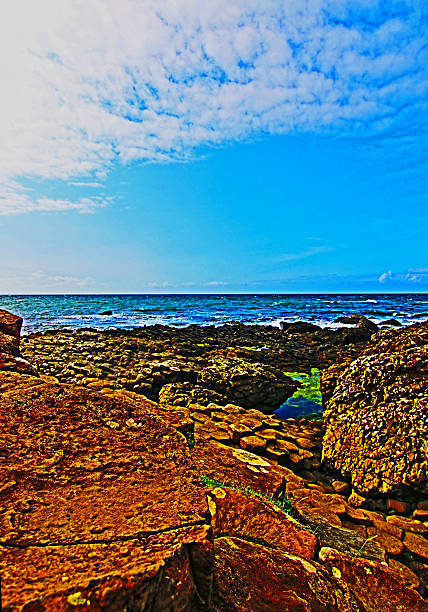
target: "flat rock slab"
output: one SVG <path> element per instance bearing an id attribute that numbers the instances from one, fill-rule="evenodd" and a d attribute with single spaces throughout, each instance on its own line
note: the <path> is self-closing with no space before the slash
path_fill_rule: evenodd
<path id="1" fill-rule="evenodd" d="M 240 491 L 220 487 L 209 491 L 210 503 L 210 508 L 212 515 L 212 525 L 215 537 L 228 536 L 237 537 L 278 549 L 311 561 L 314 557 L 317 546 L 317 538 L 292 519 L 284 512 L 270 503 L 256 496 Z"/>
<path id="2" fill-rule="evenodd" d="M 194 461 L 201 475 L 206 476 L 229 485 L 236 485 L 242 488 L 247 488 L 264 495 L 277 497 L 285 492 L 286 483 L 290 480 L 296 481 L 296 486 L 303 486 L 304 481 L 295 475 L 288 469 L 273 465 L 267 460 L 245 450 L 232 448 L 213 441 L 200 440 L 195 445 L 191 452 Z"/>
<path id="3" fill-rule="evenodd" d="M 151 402 L 134 402 L 125 396 L 100 394 L 86 389 L 44 382 L 29 376 L 0 373 L 0 447 L 2 492 L 0 496 L 0 567 L 4 610 L 76 610 L 73 598 L 88 601 L 92 610 L 145 610 L 164 597 L 168 604 L 163 609 L 187 609 L 198 592 L 202 599 L 208 598 L 212 563 L 212 548 L 208 535 L 209 512 L 205 495 L 183 437 L 154 413 Z M 174 590 L 174 580 L 163 580 L 166 571 L 189 587 Z M 191 556 L 199 558 L 203 572 L 192 570 Z M 103 595 L 102 585 L 108 585 L 108 597 Z"/>

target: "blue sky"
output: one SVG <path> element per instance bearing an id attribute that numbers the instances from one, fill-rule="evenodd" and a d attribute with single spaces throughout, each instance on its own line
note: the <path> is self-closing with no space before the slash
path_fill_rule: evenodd
<path id="1" fill-rule="evenodd" d="M 4 6 L 0 29 L 2 98 L 0 104 L 0 293 L 219 292 L 379 292 L 428 290 L 427 221 L 428 4 L 421 1 L 279 1 L 107 0 L 86 2 L 19 0 Z"/>

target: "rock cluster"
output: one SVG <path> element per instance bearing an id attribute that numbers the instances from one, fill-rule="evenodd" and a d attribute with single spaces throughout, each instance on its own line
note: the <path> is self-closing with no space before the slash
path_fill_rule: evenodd
<path id="1" fill-rule="evenodd" d="M 326 378 L 323 387 L 327 397 L 324 414 L 326 429 L 323 442 L 323 455 L 337 470 L 350 475 L 355 488 L 362 492 L 379 491 L 386 493 L 404 485 L 420 488 L 421 492 L 427 494 L 428 441 L 428 324 L 420 324 L 397 331 L 380 332 L 364 353 L 341 372 L 332 392 L 331 369 Z"/>
<path id="2" fill-rule="evenodd" d="M 251 348 L 255 338 L 270 337 L 271 331 L 245 335 L 246 346 L 225 347 L 237 331 L 218 337 L 210 347 L 193 347 L 197 330 L 190 330 L 190 341 L 182 330 L 176 353 L 169 335 L 155 327 L 142 338 L 128 333 L 101 334 L 90 331 L 33 336 L 24 342 L 26 355 L 33 354 L 40 376 L 0 370 L 0 571 L 3 611 L 71 612 L 78 609 L 99 612 L 174 610 L 251 611 L 284 610 L 428 612 L 428 605 L 421 597 L 428 582 L 427 520 L 421 507 L 412 519 L 399 508 L 386 512 L 367 509 L 347 481 L 334 478 L 321 464 L 322 421 L 279 419 L 260 410 L 228 403 L 231 393 L 243 393 L 246 375 L 269 376 L 282 362 L 307 349 L 307 354 L 330 355 L 326 363 L 330 365 L 333 352 L 298 333 L 281 345 L 290 347 L 288 357 L 276 346 L 264 357 Z M 213 365 L 213 354 L 217 352 L 222 389 L 200 385 L 199 374 Z M 237 372 L 221 370 L 226 360 L 245 361 L 242 385 L 229 382 Z M 134 374 L 144 364 L 151 376 L 127 385 L 126 368 Z M 174 399 L 174 404 L 152 402 L 141 393 L 145 383 L 152 396 Z M 19 357 L 3 351 L 4 358 Z"/>

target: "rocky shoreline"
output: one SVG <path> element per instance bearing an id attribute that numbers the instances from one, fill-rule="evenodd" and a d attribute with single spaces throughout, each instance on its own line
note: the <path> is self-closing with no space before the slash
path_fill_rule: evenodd
<path id="1" fill-rule="evenodd" d="M 355 325 L 333 331 L 304 323 L 284 324 L 281 329 L 261 326 L 231 325 L 174 329 L 162 326 L 100 332 L 92 329 L 38 333 L 20 338 L 21 319 L 2 310 L 0 314 L 0 394 L 1 518 L 0 565 L 3 610 L 359 610 L 428 610 L 428 490 L 427 485 L 428 323 L 383 331 L 363 316 L 342 322 Z M 273 413 L 300 385 L 284 372 L 310 373 L 314 367 L 321 371 L 324 419 L 280 419 Z"/>

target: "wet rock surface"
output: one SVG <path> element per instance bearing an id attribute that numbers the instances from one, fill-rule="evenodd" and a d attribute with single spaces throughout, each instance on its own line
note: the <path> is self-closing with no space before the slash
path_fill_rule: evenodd
<path id="1" fill-rule="evenodd" d="M 9 371 L 0 372 L 0 566 L 4 610 L 112 610 L 353 610 L 427 610 L 423 596 L 428 588 L 427 528 L 428 504 L 422 495 L 406 500 L 395 493 L 374 497 L 352 486 L 351 479 L 322 462 L 323 419 L 280 419 L 267 413 L 285 372 L 332 368 L 326 389 L 332 398 L 344 374 L 360 355 L 374 357 L 380 348 L 370 340 L 372 332 L 346 339 L 334 330 L 319 330 L 294 333 L 260 327 L 233 326 L 173 330 L 159 326 L 131 332 L 65 331 L 28 336 L 22 340 L 22 354 L 41 377 Z M 399 341 L 396 330 L 375 338 L 389 351 L 406 342 L 411 351 L 424 345 L 407 330 Z M 268 383 L 269 397 L 259 405 L 248 386 L 249 402 L 234 402 L 252 377 Z M 3 352 L 4 359 L 20 359 L 19 355 Z"/>

